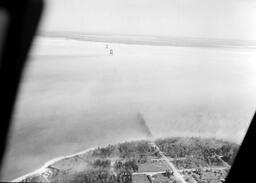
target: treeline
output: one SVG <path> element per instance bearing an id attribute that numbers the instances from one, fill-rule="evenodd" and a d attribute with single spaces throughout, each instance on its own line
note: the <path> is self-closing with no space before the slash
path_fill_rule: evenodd
<path id="1" fill-rule="evenodd" d="M 60 176 L 57 178 L 51 181 L 51 182 L 58 183 L 132 183 L 132 176 L 131 172 L 126 172 L 124 171 L 117 174 L 116 174 L 108 169 L 100 168 L 93 168 L 95 169 L 88 170 L 86 171 L 73 173 L 67 176 Z"/>
<path id="2" fill-rule="evenodd" d="M 221 158 L 229 164 L 231 165 L 232 164 L 239 149 L 239 145 L 229 142 L 212 138 L 194 138 L 196 137 L 188 138 L 184 138 L 178 137 L 180 138 L 175 138 L 161 139 L 157 140 L 156 143 L 160 149 L 162 151 L 168 156 L 174 158 L 187 157 L 188 161 L 189 159 L 190 158 L 195 159 L 202 160 L 208 164 L 209 165 L 221 165 L 221 161 L 218 159 Z"/>
<path id="3" fill-rule="evenodd" d="M 128 142 L 120 143 L 116 145 L 109 145 L 105 147 L 95 149 L 94 151 L 93 149 L 92 156 L 95 157 L 99 157 L 103 158 L 112 157 L 117 157 L 117 156 L 121 158 L 131 158 L 135 157 L 139 154 L 140 155 L 148 155 L 155 150 L 150 146 L 148 141 L 131 141 L 133 142 Z"/>
<path id="4" fill-rule="evenodd" d="M 217 166 L 222 164 L 218 157 L 220 157 L 226 162 L 231 165 L 233 162 L 238 151 L 239 147 L 237 144 L 225 141 L 212 138 L 208 138 L 190 137 L 192 138 L 184 137 L 172 137 L 174 138 L 159 139 L 155 141 L 155 142 L 160 149 L 165 155 L 173 158 L 177 158 L 186 157 L 190 161 L 194 160 L 194 164 L 202 164 L 215 165 Z M 137 141 L 133 142 L 128 142 L 122 143 L 115 145 L 110 145 L 106 147 L 97 149 L 93 151 L 92 156 L 104 158 L 109 157 L 118 157 L 124 159 L 135 159 L 139 163 L 145 163 L 148 156 L 158 156 L 158 155 L 154 148 L 150 145 L 148 141 Z"/>
<path id="5" fill-rule="evenodd" d="M 125 172 L 123 171 L 128 172 L 134 173 L 132 172 L 137 172 L 139 167 L 138 168 L 138 164 L 136 160 L 134 159 L 129 160 L 123 161 L 119 160 L 115 161 L 114 168 L 116 173 Z"/>
<path id="6" fill-rule="evenodd" d="M 132 142 L 126 142 L 115 145 L 109 145 L 105 147 L 95 149 L 92 153 L 92 157 L 95 158 L 104 158 L 117 157 L 121 159 L 132 159 L 138 162 L 139 163 L 144 163 L 147 161 L 147 157 L 151 155 L 155 151 L 153 147 L 151 145 L 150 146 L 148 141 L 136 141 Z"/>
<path id="7" fill-rule="evenodd" d="M 118 173 L 119 173 L 123 171 L 128 171 L 132 173 L 138 171 L 138 164 L 136 159 L 128 159 L 120 160 L 122 159 L 117 159 L 114 163 L 113 167 L 115 172 Z M 95 168 L 110 169 L 111 167 L 111 160 L 107 159 L 97 159 L 92 162 L 91 163 L 92 167 Z"/>

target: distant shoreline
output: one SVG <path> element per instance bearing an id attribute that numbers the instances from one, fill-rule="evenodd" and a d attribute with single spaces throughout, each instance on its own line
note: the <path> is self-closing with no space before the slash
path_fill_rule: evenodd
<path id="1" fill-rule="evenodd" d="M 145 45 L 158 46 L 164 46 L 187 47 L 198 47 L 221 48 L 237 48 L 256 49 L 256 41 L 248 40 L 239 40 L 227 39 L 205 38 L 179 37 L 162 36 L 146 35 L 123 35 L 115 34 L 117 35 L 111 34 L 90 34 L 71 32 L 39 32 L 37 36 L 48 37 L 63 38 L 77 40 L 82 41 L 105 42 L 117 43 L 128 44 Z"/>

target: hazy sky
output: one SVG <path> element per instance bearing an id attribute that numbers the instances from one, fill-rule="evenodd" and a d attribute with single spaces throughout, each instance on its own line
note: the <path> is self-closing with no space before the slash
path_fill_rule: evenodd
<path id="1" fill-rule="evenodd" d="M 256 40 L 256 0 L 71 0 L 48 0 L 47 3 L 44 20 L 42 26 L 42 30 L 61 31 L 67 31 L 91 33 L 106 33 L 129 34 L 163 35 L 174 36 L 202 37 L 219 38 L 243 39 Z"/>

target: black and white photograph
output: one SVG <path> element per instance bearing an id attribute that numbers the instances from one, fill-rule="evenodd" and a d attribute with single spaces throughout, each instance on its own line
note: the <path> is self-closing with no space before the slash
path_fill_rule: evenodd
<path id="1" fill-rule="evenodd" d="M 44 10 L 28 54 L 17 95 L 12 115 L 5 155 L 2 164 L 0 181 L 21 182 L 86 183 L 220 183 L 225 182 L 255 112 L 256 96 L 256 0 L 45 0 Z"/>

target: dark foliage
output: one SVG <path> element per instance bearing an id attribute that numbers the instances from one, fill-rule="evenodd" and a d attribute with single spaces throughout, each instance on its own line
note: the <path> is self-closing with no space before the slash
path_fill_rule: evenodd
<path id="1" fill-rule="evenodd" d="M 111 161 L 107 159 L 98 159 L 94 161 L 93 164 L 94 168 L 110 168 Z"/>
<path id="2" fill-rule="evenodd" d="M 116 161 L 114 165 L 114 168 L 116 172 L 126 171 L 133 172 L 137 172 L 138 170 L 138 165 L 136 160 L 134 159 L 130 160 L 128 160 L 123 162 L 119 160 Z"/>
<path id="3" fill-rule="evenodd" d="M 117 183 L 117 178 L 114 174 L 109 172 L 109 170 L 105 169 L 98 168 L 98 169 L 89 170 L 85 172 L 81 172 L 75 173 L 71 175 L 57 179 L 54 181 L 52 182 L 61 183 L 59 182 L 68 183 Z"/>

